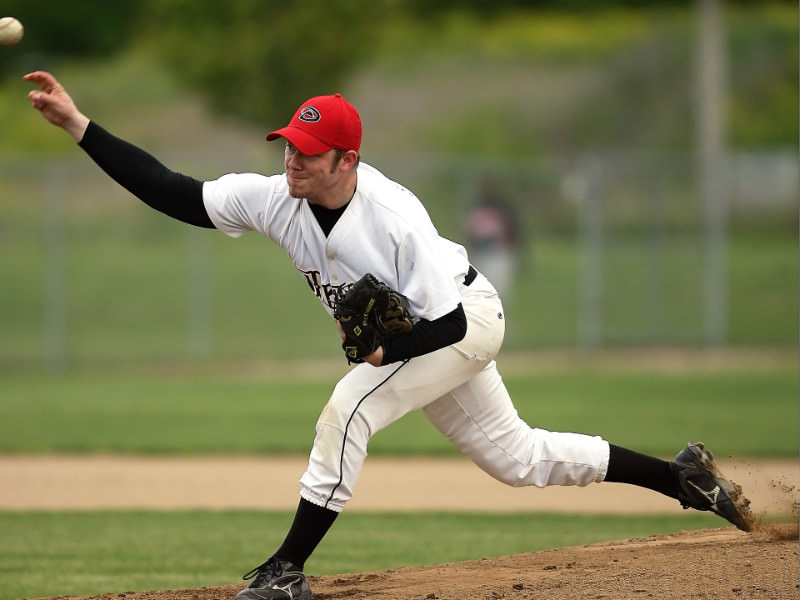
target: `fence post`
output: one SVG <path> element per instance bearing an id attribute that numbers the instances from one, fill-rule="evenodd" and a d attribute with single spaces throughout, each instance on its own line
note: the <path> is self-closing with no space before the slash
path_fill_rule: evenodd
<path id="1" fill-rule="evenodd" d="M 700 160 L 700 182 L 704 207 L 705 239 L 705 307 L 704 318 L 706 343 L 716 345 L 725 344 L 727 337 L 727 259 L 725 247 L 727 228 L 727 205 L 725 196 L 724 149 L 724 97 L 725 60 L 720 0 L 698 0 L 698 46 L 696 51 L 698 64 L 698 141 Z"/>
<path id="2" fill-rule="evenodd" d="M 52 371 L 63 371 L 66 366 L 67 357 L 66 288 L 65 254 L 66 250 L 63 202 L 63 180 L 61 174 L 51 169 L 47 181 L 47 197 L 45 202 L 44 229 L 45 262 L 44 277 L 44 312 L 43 316 L 44 344 L 44 360 L 46 369 Z"/>
<path id="3" fill-rule="evenodd" d="M 578 343 L 581 348 L 593 349 L 601 347 L 603 340 L 603 285 L 604 221 L 603 198 L 600 186 L 600 166 L 594 162 L 581 174 L 575 176 L 581 179 L 573 192 L 579 205 L 578 220 L 579 267 L 578 272 Z"/>

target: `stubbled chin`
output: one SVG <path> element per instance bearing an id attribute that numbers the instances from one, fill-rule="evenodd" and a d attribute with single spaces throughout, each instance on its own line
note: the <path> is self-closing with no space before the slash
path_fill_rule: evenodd
<path id="1" fill-rule="evenodd" d="M 303 198 L 306 196 L 303 186 L 298 185 L 293 183 L 289 180 L 289 193 L 292 197 L 297 198 Z"/>

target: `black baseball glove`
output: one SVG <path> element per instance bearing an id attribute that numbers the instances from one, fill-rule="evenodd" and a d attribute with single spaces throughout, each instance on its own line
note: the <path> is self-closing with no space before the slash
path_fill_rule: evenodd
<path id="1" fill-rule="evenodd" d="M 335 299 L 334 318 L 338 320 L 346 338 L 341 346 L 349 363 L 362 363 L 363 357 L 372 353 L 382 344 L 385 339 L 408 333 L 413 326 L 409 313 L 408 299 L 368 273 L 351 286 L 340 289 Z"/>

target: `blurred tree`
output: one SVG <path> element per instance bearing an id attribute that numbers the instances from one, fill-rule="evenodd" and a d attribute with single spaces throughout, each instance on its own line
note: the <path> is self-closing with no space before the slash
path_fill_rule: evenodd
<path id="1" fill-rule="evenodd" d="M 697 0 L 676 0 L 671 4 L 652 0 L 502 0 L 293 0 L 135 0 L 123 3 L 104 0 L 45 0 L 36 4 L 27 0 L 4 0 L 0 14 L 18 16 L 26 27 L 24 42 L 0 51 L 0 76 L 18 77 L 31 68 L 58 69 L 58 62 L 78 58 L 108 57 L 134 43 L 146 43 L 182 81 L 199 91 L 218 112 L 270 123 L 285 121 L 299 103 L 311 95 L 339 91 L 355 68 L 371 59 L 380 37 L 388 32 L 399 41 L 391 52 L 412 65 L 432 53 L 450 14 L 471 13 L 479 24 L 501 23 L 517 14 L 543 12 L 581 13 L 608 11 L 620 6 L 638 10 L 659 22 L 659 36 L 638 42 L 637 52 L 611 59 L 604 79 L 610 84 L 588 95 L 572 115 L 551 119 L 549 148 L 570 144 L 578 148 L 593 144 L 657 143 L 675 149 L 690 143 L 690 97 L 675 97 L 690 88 L 691 73 L 685 70 L 691 45 L 685 23 L 672 24 L 652 8 L 663 5 L 691 7 Z M 728 4 L 744 8 L 732 10 L 731 59 L 740 69 L 732 76 L 730 108 L 732 141 L 775 146 L 797 132 L 797 18 L 786 24 L 786 9 L 773 10 L 791 0 L 728 0 Z M 637 111 L 651 114 L 659 110 L 659 119 L 650 119 L 647 127 L 631 128 L 626 125 Z M 470 29 L 460 49 L 474 53 L 484 29 Z M 755 29 L 748 15 L 751 6 L 775 16 Z M 522 137 L 527 148 L 531 136 L 518 127 L 505 138 Z M 506 48 L 528 61 L 524 44 L 517 51 L 512 37 Z M 581 132 L 581 140 L 566 132 Z"/>
<path id="2" fill-rule="evenodd" d="M 141 2 L 110 2 L 106 0 L 96 0 L 31 2 L 27 0 L 4 0 L 0 6 L 1 16 L 13 16 L 19 19 L 25 28 L 23 41 L 16 46 L 3 48 L 0 64 L 0 76 L 8 76 L 28 68 L 49 68 L 49 64 L 66 58 L 108 56 L 124 49 L 134 34 L 137 15 L 141 7 Z"/>
<path id="3" fill-rule="evenodd" d="M 734 12 L 729 21 L 730 61 L 734 67 L 730 73 L 730 95 L 727 108 L 731 118 L 730 140 L 733 145 L 752 148 L 796 145 L 798 127 L 798 79 L 800 50 L 797 25 L 797 11 L 791 21 L 787 19 L 785 11 L 775 11 L 773 6 L 760 7 L 762 22 L 761 27 L 753 27 L 753 11 Z"/>
<path id="4" fill-rule="evenodd" d="M 438 0 L 434 3 L 430 0 L 404 0 L 403 5 L 417 16 L 424 17 L 434 16 L 456 10 L 471 12 L 485 16 L 496 15 L 509 10 L 540 10 L 581 13 L 605 12 L 620 7 L 638 10 L 644 9 L 686 7 L 693 4 L 698 0 L 671 0 L 667 3 L 663 0 L 605 0 L 601 2 L 593 0 Z M 728 0 L 727 4 L 746 5 L 755 5 L 762 4 L 764 0 Z M 794 2 L 794 0 L 771 0 L 786 3 Z"/>
<path id="5" fill-rule="evenodd" d="M 372 0 L 366 3 L 358 0 L 297 0 L 290 2 L 278 0 L 149 0 L 145 20 L 159 53 L 187 83 L 201 90 L 217 110 L 256 120 L 273 122 L 287 119 L 301 102 L 313 95 L 338 91 L 346 77 L 357 63 L 369 55 L 369 50 L 382 28 L 391 21 L 393 0 Z"/>

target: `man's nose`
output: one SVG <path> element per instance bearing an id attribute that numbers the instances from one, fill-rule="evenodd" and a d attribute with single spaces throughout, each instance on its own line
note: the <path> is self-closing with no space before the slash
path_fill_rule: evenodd
<path id="1" fill-rule="evenodd" d="M 294 169 L 303 169 L 303 160 L 302 155 L 298 152 L 292 152 L 287 155 L 287 162 L 286 160 L 287 167 Z"/>

